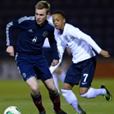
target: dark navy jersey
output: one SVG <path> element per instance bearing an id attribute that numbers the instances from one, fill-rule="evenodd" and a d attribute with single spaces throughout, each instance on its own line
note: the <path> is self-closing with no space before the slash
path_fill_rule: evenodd
<path id="1" fill-rule="evenodd" d="M 6 28 L 6 32 L 7 46 L 12 46 L 16 45 L 16 52 L 24 54 L 41 54 L 42 52 L 42 48 L 45 38 L 48 38 L 49 40 L 50 45 L 53 51 L 53 55 L 55 59 L 59 59 L 58 53 L 57 51 L 56 40 L 54 38 L 54 27 L 47 22 L 49 21 L 45 21 L 43 25 L 41 26 L 40 26 L 37 24 L 35 19 L 34 16 L 28 16 L 30 17 L 25 16 L 25 17 L 20 18 L 11 22 L 7 24 Z M 13 34 L 16 29 L 20 30 L 18 31 L 20 32 L 16 34 L 18 34 L 16 39 L 16 43 L 14 42 L 15 40 L 13 37 L 14 35 Z"/>

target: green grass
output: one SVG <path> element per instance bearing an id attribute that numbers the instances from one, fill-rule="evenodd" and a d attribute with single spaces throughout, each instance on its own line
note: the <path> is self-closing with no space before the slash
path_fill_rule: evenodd
<path id="1" fill-rule="evenodd" d="M 19 107 L 22 113 L 23 114 L 38 114 L 36 107 L 33 104 L 29 94 L 30 91 L 28 87 L 25 83 L 24 81 L 7 81 L 3 80 L 5 81 L 0 81 L 0 114 L 3 114 L 4 109 L 9 106 L 11 105 L 15 105 Z M 80 97 L 78 91 L 79 91 L 78 87 L 74 87 L 73 91 L 75 92 L 82 107 L 86 110 L 87 114 L 114 114 L 114 104 L 113 100 L 109 102 L 108 102 L 101 96 L 96 97 L 98 98 L 92 99 L 85 99 Z M 43 104 L 44 104 L 46 108 L 47 114 L 54 114 L 53 110 L 52 109 L 52 105 L 49 99 L 47 90 L 45 88 L 42 84 L 43 83 L 39 82 L 41 83 L 40 88 L 43 99 Z M 105 84 L 110 89 L 111 93 L 114 93 L 113 84 L 114 86 L 114 79 L 106 80 L 107 79 L 102 80 L 98 79 L 93 81 L 93 86 L 98 88 L 100 84 Z M 62 96 L 61 97 L 61 104 L 63 109 L 70 114 L 76 114 L 76 113 L 69 104 L 68 105 Z"/>

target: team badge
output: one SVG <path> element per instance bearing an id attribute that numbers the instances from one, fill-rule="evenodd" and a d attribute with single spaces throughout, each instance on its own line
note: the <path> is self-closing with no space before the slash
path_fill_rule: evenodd
<path id="1" fill-rule="evenodd" d="M 42 35 L 44 36 L 42 37 L 46 37 L 48 34 L 47 30 L 46 32 L 45 30 Z"/>

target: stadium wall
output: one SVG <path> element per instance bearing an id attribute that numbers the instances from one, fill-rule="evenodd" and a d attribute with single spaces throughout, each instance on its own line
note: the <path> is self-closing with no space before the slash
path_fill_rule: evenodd
<path id="1" fill-rule="evenodd" d="M 107 61 L 98 61 L 97 63 L 95 75 L 95 78 L 114 78 L 114 60 L 109 60 Z"/>
<path id="2" fill-rule="evenodd" d="M 1 72 L 0 76 L 0 80 L 7 80 L 5 79 L 10 80 L 15 79 L 19 80 L 17 79 L 22 79 L 17 69 L 15 62 L 12 60 L 13 61 L 9 60 L 11 61 L 2 61 L 0 64 L 1 64 L 0 67 L 0 74 Z M 97 64 L 95 74 L 95 78 L 104 78 L 108 79 L 110 78 L 114 78 L 114 60 L 109 60 L 111 61 L 98 61 Z M 70 64 L 70 62 L 66 61 L 68 62 L 67 66 L 71 65 Z"/>

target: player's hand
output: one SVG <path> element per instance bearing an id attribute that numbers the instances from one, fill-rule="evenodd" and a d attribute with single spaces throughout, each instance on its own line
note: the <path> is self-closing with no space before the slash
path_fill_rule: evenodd
<path id="1" fill-rule="evenodd" d="M 56 65 L 59 63 L 59 60 L 53 59 L 52 64 L 51 62 L 51 66 L 55 66 Z"/>
<path id="2" fill-rule="evenodd" d="M 14 47 L 12 46 L 8 46 L 6 49 L 6 51 L 10 56 L 14 56 Z"/>
<path id="3" fill-rule="evenodd" d="M 110 58 L 110 55 L 108 51 L 102 50 L 101 50 L 100 54 L 104 57 L 108 58 L 109 56 Z"/>

